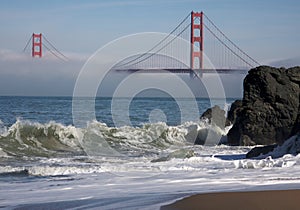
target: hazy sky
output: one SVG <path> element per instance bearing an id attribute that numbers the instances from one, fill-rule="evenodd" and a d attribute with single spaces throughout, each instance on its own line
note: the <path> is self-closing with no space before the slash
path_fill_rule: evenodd
<path id="1" fill-rule="evenodd" d="M 204 11 L 221 29 L 229 37 L 250 55 L 262 64 L 285 65 L 300 65 L 300 37 L 300 2 L 296 0 L 287 0 L 283 1 L 275 0 L 196 0 L 112 0 L 108 1 L 100 0 L 51 0 L 47 1 L 27 0 L 0 0 L 0 95 L 71 95 L 77 75 L 86 59 L 106 43 L 122 36 L 140 32 L 161 32 L 168 33 L 191 11 Z M 21 54 L 26 43 L 33 32 L 42 33 L 64 53 L 72 59 L 69 63 L 58 61 L 49 55 L 39 60 L 32 60 L 29 53 Z M 241 93 L 241 91 L 232 92 L 232 95 Z M 236 84 L 241 87 L 241 80 Z"/>

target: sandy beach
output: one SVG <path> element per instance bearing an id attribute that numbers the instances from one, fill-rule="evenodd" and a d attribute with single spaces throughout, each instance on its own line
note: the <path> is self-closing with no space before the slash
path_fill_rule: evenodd
<path id="1" fill-rule="evenodd" d="M 161 207 L 161 210 L 201 210 L 213 210 L 217 209 L 228 210 L 238 209 L 249 210 L 284 210 L 282 209 L 290 210 L 294 210 L 299 209 L 300 190 L 276 190 L 272 191 L 263 191 L 241 192 L 233 192 L 211 193 L 194 195 L 177 201 L 172 204 Z"/>

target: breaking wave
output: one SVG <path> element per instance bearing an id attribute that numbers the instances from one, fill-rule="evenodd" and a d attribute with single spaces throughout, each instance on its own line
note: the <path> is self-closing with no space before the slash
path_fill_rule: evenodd
<path id="1" fill-rule="evenodd" d="M 27 156 L 27 157 L 34 156 L 48 157 L 57 155 L 62 154 L 82 152 L 82 148 L 77 140 L 80 138 L 80 134 L 77 129 L 72 126 L 65 126 L 61 124 L 53 122 L 50 122 L 46 124 L 34 123 L 27 121 L 16 120 L 18 121 L 9 128 L 5 128 L 3 132 L 0 137 L 0 144 L 1 152 L 6 154 L 10 156 L 16 156 L 20 157 Z"/>
<path id="2" fill-rule="evenodd" d="M 236 168 L 245 168 L 249 169 L 262 168 L 285 167 L 289 167 L 300 164 L 300 153 L 299 155 L 300 147 L 300 138 L 299 134 L 298 134 L 291 137 L 285 141 L 282 145 L 278 146 L 272 151 L 264 155 L 261 155 L 256 158 L 252 159 L 239 160 L 235 161 L 235 164 Z"/>
<path id="3" fill-rule="evenodd" d="M 66 126 L 56 122 L 51 122 L 43 124 L 27 121 L 17 120 L 11 127 L 7 128 L 0 123 L 1 132 L 0 139 L 0 157 L 7 157 L 11 156 L 16 157 L 65 157 L 77 155 L 104 156 L 142 156 L 154 154 L 158 154 L 167 149 L 172 148 L 179 148 L 185 145 L 193 145 L 199 131 L 203 129 L 209 129 L 221 136 L 226 135 L 228 128 L 224 130 L 210 125 L 206 121 L 192 122 L 188 122 L 178 126 L 169 126 L 164 123 L 160 123 L 146 124 L 141 127 L 134 127 L 126 126 L 118 128 L 114 127 L 108 127 L 106 124 L 95 121 L 88 124 L 86 128 L 77 128 L 71 125 Z"/>
<path id="4" fill-rule="evenodd" d="M 0 143 L 0 179 L 18 176 L 62 176 L 74 174 L 109 173 L 115 173 L 127 171 L 167 171 L 186 170 L 209 171 L 213 173 L 231 168 L 232 170 L 249 169 L 288 168 L 300 165 L 300 155 L 294 156 L 299 150 L 299 136 L 292 137 L 271 153 L 260 159 L 245 159 L 245 155 L 252 147 L 233 147 L 224 145 L 220 146 L 194 146 L 195 136 L 202 130 L 211 130 L 215 133 L 225 136 L 230 127 L 223 130 L 209 124 L 205 120 L 197 122 L 188 122 L 178 126 L 169 126 L 164 123 L 156 123 L 146 124 L 141 127 L 110 127 L 103 123 L 95 121 L 88 124 L 86 128 L 77 128 L 71 125 L 66 126 L 56 122 L 50 122 L 44 124 L 18 120 L 10 127 L 1 126 Z M 279 157 L 283 154 L 286 154 L 287 150 L 289 154 Z"/>

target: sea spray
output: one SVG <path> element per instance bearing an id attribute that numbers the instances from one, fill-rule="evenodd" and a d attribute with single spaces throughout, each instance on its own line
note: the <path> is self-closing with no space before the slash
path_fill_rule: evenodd
<path id="1" fill-rule="evenodd" d="M 13 156 L 24 157 L 22 156 L 35 157 L 33 156 L 42 157 L 69 156 L 80 155 L 103 156 L 133 156 L 158 155 L 168 149 L 174 147 L 178 148 L 194 144 L 196 135 L 190 139 L 190 133 L 194 132 L 198 133 L 202 129 L 209 129 L 221 135 L 226 135 L 228 128 L 223 130 L 217 127 L 213 127 L 204 121 L 194 122 L 187 122 L 178 126 L 169 126 L 164 123 L 157 123 L 145 124 L 140 127 L 122 126 L 124 127 L 110 127 L 103 123 L 97 121 L 89 122 L 86 128 L 77 128 L 71 125 L 66 126 L 53 121 L 43 124 L 29 121 L 25 121 L 18 119 L 14 124 L 3 132 L 0 136 L 0 147 L 3 153 Z"/>
<path id="2" fill-rule="evenodd" d="M 65 126 L 59 123 L 54 122 L 50 122 L 45 124 L 35 123 L 28 121 L 17 120 L 9 129 L 0 136 L 0 146 L 3 151 L 10 155 L 22 157 L 23 156 L 45 156 L 49 157 L 61 154 L 82 152 L 83 151 L 80 144 L 78 140 L 78 135 L 81 131 L 71 126 Z"/>

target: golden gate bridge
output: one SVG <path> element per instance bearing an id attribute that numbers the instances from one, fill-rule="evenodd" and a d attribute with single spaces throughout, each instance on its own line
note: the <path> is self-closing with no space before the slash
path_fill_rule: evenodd
<path id="1" fill-rule="evenodd" d="M 177 73 L 188 73 L 192 74 L 197 73 L 215 72 L 222 73 L 231 73 L 236 72 L 246 74 L 249 69 L 254 67 L 260 65 L 257 61 L 240 48 L 219 29 L 209 17 L 202 12 L 194 12 L 192 11 L 168 34 L 154 46 L 146 52 L 141 54 L 132 56 L 123 60 L 115 65 L 112 69 L 118 72 L 127 72 L 158 73 L 162 70 Z M 44 47 L 59 59 L 65 60 L 69 59 L 55 47 L 46 37 L 41 34 L 32 34 L 24 49 L 24 52 L 32 41 L 32 57 L 42 57 L 42 47 Z M 188 45 L 182 45 L 183 40 L 189 43 Z M 45 44 L 41 41 L 45 39 Z"/>

